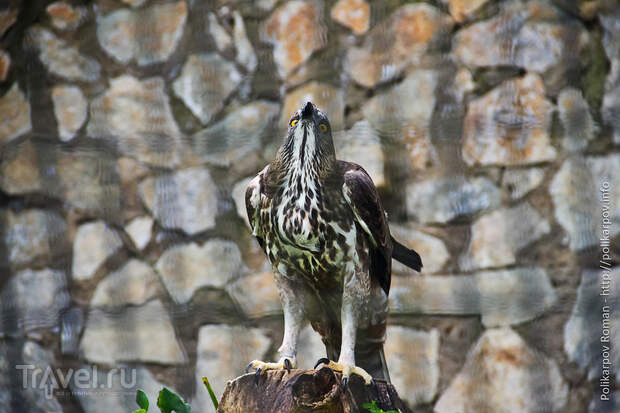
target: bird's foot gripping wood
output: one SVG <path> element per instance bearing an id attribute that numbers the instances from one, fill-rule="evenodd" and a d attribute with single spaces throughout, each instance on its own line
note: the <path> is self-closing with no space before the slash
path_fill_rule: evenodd
<path id="1" fill-rule="evenodd" d="M 256 369 L 255 378 L 256 383 L 262 371 L 271 370 L 281 370 L 286 369 L 287 373 L 290 373 L 290 370 L 295 367 L 297 361 L 293 358 L 282 357 L 277 363 L 271 362 L 271 363 L 258 360 L 254 360 L 247 365 L 246 370 L 246 374 L 252 369 Z"/>
<path id="2" fill-rule="evenodd" d="M 353 365 L 347 364 L 342 364 L 334 362 L 326 358 L 322 358 L 317 361 L 314 368 L 322 364 L 327 367 L 334 371 L 342 372 L 342 386 L 346 387 L 351 374 L 355 374 L 361 377 L 364 381 L 366 385 L 371 385 L 375 386 L 375 383 L 371 375 L 367 373 L 364 369 Z"/>

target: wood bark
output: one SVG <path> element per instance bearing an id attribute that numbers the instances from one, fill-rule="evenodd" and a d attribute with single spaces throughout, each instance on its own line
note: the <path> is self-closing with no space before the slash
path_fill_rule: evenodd
<path id="1" fill-rule="evenodd" d="M 375 400 L 378 407 L 384 410 L 399 410 L 403 413 L 412 413 L 401 400 L 393 386 L 381 380 L 377 380 L 375 386 L 366 386 L 361 378 L 352 375 L 346 388 L 341 387 L 341 374 L 325 367 L 319 370 L 292 370 L 288 373 L 284 370 L 274 370 L 263 372 L 257 377 L 252 373 L 241 376 L 227 384 L 218 409 L 218 413 L 258 412 L 287 413 L 304 413 L 308 412 L 331 413 L 344 413 L 367 412 L 370 411 L 362 406 Z"/>

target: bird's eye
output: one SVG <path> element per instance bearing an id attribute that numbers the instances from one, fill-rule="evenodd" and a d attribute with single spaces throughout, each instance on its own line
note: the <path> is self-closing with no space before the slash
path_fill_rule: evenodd
<path id="1" fill-rule="evenodd" d="M 290 125 L 291 127 L 295 127 L 298 122 L 298 120 L 296 119 L 294 119 L 290 121 Z"/>
<path id="2" fill-rule="evenodd" d="M 326 132 L 327 130 L 328 129 L 326 124 L 325 123 L 321 123 L 319 126 L 319 127 L 322 132 Z"/>

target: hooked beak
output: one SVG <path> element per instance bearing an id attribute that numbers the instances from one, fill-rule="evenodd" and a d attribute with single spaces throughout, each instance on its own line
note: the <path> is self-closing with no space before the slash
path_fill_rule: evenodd
<path id="1" fill-rule="evenodd" d="M 309 101 L 308 101 L 304 107 L 303 108 L 301 114 L 301 119 L 304 120 L 312 120 L 313 116 L 315 112 L 315 107 L 313 103 Z"/>

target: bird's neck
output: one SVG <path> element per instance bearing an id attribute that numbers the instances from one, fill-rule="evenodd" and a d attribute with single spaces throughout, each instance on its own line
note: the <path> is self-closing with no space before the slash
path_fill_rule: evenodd
<path id="1" fill-rule="evenodd" d="M 299 193 L 303 192 L 309 188 L 315 188 L 320 186 L 320 182 L 328 177 L 336 164 L 335 154 L 318 150 L 304 151 L 298 150 L 292 145 L 288 146 L 285 144 L 280 149 L 276 157 L 276 161 L 280 170 L 281 184 L 294 189 Z"/>

